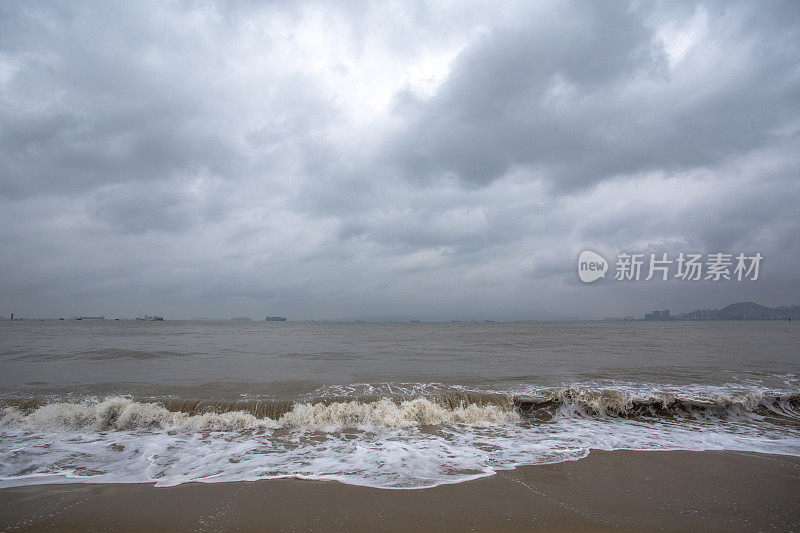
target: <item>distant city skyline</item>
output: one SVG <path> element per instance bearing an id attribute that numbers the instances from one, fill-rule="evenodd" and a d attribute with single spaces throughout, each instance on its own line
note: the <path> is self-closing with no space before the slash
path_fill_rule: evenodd
<path id="1" fill-rule="evenodd" d="M 736 302 L 722 308 L 700 308 L 689 311 L 674 313 L 670 309 L 657 310 L 639 315 L 634 314 L 612 317 L 608 316 L 601 319 L 589 319 L 577 317 L 563 317 L 551 319 L 526 319 L 500 320 L 499 322 L 576 321 L 592 320 L 613 321 L 668 321 L 701 320 L 773 320 L 800 319 L 800 305 L 780 306 L 774 309 L 754 302 Z M 309 322 L 319 321 L 324 322 L 421 322 L 418 317 L 411 315 L 392 315 L 388 316 L 374 316 L 342 317 L 338 319 L 292 319 L 276 316 L 268 316 L 263 319 L 246 316 L 224 317 L 203 317 L 181 318 L 176 320 L 203 321 L 259 322 L 257 321 L 278 322 L 290 321 Z M 103 315 L 87 316 L 57 317 L 61 320 L 164 320 L 160 317 L 147 315 L 146 318 L 121 316 L 107 317 Z M 487 317 L 483 319 L 444 319 L 422 320 L 428 322 L 497 322 L 497 320 Z M 43 319 L 54 320 L 56 317 L 32 317 L 16 316 L 12 313 L 10 320 L 36 320 Z"/>

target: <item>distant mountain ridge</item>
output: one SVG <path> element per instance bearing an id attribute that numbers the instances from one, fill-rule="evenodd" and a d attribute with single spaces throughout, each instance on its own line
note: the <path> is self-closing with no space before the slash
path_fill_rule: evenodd
<path id="1" fill-rule="evenodd" d="M 754 302 L 739 302 L 727 306 L 719 310 L 719 314 L 718 318 L 721 320 L 753 320 L 800 319 L 800 305 L 788 306 L 783 306 L 772 308 L 761 305 Z"/>

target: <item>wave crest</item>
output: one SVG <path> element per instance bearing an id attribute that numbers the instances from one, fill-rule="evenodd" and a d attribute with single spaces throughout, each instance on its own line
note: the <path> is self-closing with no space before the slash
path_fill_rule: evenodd
<path id="1" fill-rule="evenodd" d="M 642 394 L 622 389 L 567 387 L 556 389 L 542 389 L 530 394 L 505 395 L 498 393 L 451 391 L 428 397 L 406 398 L 347 397 L 327 398 L 296 403 L 270 400 L 246 400 L 231 402 L 176 399 L 146 400 L 117 396 L 73 402 L 40 403 L 36 400 L 3 400 L 0 409 L 0 427 L 16 426 L 49 430 L 101 431 L 146 429 L 194 431 L 272 430 L 323 431 L 351 428 L 366 429 L 453 425 L 461 424 L 473 426 L 505 424 L 523 422 L 546 422 L 556 417 L 591 417 L 600 416 L 661 418 L 690 417 L 723 418 L 742 414 L 759 416 L 794 424 L 800 421 L 800 394 L 771 395 L 753 392 L 710 395 L 679 395 L 667 392 Z"/>
<path id="2" fill-rule="evenodd" d="M 668 392 L 659 392 L 642 395 L 619 389 L 591 389 L 576 387 L 544 390 L 531 395 L 518 395 L 514 397 L 514 404 L 522 413 L 537 418 L 553 416 L 559 412 L 571 411 L 576 414 L 589 415 L 608 415 L 624 417 L 651 416 L 708 415 L 722 417 L 730 414 L 747 413 L 796 420 L 800 420 L 800 394 L 795 393 L 783 395 L 748 392 L 736 392 L 703 396 L 687 397 Z"/>
<path id="3" fill-rule="evenodd" d="M 493 405 L 464 404 L 454 407 L 444 406 L 423 398 L 418 398 L 397 403 L 388 399 L 366 402 L 297 403 L 278 418 L 260 417 L 243 410 L 229 410 L 225 412 L 207 412 L 195 414 L 178 410 L 174 411 L 157 402 L 142 402 L 124 397 L 111 397 L 101 400 L 87 400 L 75 403 L 52 403 L 34 407 L 27 413 L 19 406 L 4 407 L 0 416 L 0 426 L 34 428 L 42 430 L 105 431 L 111 430 L 126 431 L 145 429 L 200 431 L 261 430 L 284 429 L 314 431 L 354 428 L 367 429 L 464 424 L 476 426 L 510 423 L 519 420 L 519 414 L 515 410 Z"/>

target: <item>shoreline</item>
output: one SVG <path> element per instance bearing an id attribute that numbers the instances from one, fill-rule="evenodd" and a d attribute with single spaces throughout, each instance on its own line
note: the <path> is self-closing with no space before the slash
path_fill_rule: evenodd
<path id="1" fill-rule="evenodd" d="M 320 530 L 507 531 L 543 528 L 561 530 L 714 530 L 749 529 L 783 530 L 800 528 L 800 457 L 729 451 L 593 451 L 584 459 L 553 464 L 523 466 L 471 481 L 422 489 L 403 490 L 370 488 L 331 481 L 311 481 L 290 478 L 247 482 L 191 483 L 170 487 L 156 487 L 151 484 L 102 484 L 80 483 L 18 486 L 0 489 L 0 530 L 44 530 L 48 529 L 133 531 L 246 530 Z"/>

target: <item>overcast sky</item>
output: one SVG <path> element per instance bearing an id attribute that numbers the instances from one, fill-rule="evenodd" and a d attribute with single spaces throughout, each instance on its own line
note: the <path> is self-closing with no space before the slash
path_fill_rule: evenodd
<path id="1" fill-rule="evenodd" d="M 102 314 L 109 318 L 155 312 L 173 318 L 283 315 L 293 319 L 331 319 L 410 315 L 424 320 L 590 318 L 636 314 L 665 306 L 676 312 L 752 299 L 766 305 L 800 304 L 800 6 L 799 2 L 393 2 L 0 2 L 0 314 L 45 317 Z M 614 281 L 614 261 L 620 252 L 761 253 L 764 257 L 758 281 Z M 584 285 L 577 277 L 577 256 L 584 248 L 602 253 L 612 264 L 606 279 Z"/>

